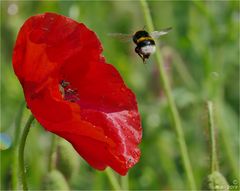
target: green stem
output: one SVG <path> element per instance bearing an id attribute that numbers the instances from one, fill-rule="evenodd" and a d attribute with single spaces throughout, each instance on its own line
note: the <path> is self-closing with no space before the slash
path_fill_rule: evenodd
<path id="1" fill-rule="evenodd" d="M 17 145 L 18 144 L 20 135 L 21 123 L 24 109 L 26 106 L 25 101 L 23 101 L 20 106 L 18 112 L 18 113 L 16 117 L 15 124 L 15 128 L 14 141 L 14 145 Z"/>
<path id="2" fill-rule="evenodd" d="M 51 139 L 49 154 L 48 159 L 48 169 L 49 173 L 54 167 L 53 162 L 53 155 L 52 157 L 56 144 L 56 137 L 53 133 Z"/>
<path id="3" fill-rule="evenodd" d="M 159 47 L 157 47 L 156 53 L 156 57 L 160 73 L 160 76 L 163 86 L 168 102 L 171 114 L 173 119 L 174 125 L 180 148 L 180 151 L 183 163 L 187 176 L 189 183 L 189 185 L 192 190 L 196 190 L 196 186 L 193 174 L 192 168 L 190 162 L 186 144 L 182 127 L 179 114 L 172 96 L 168 79 L 164 68 L 163 61 L 161 55 L 159 51 Z M 154 31 L 154 28 L 152 20 L 146 0 L 140 0 L 145 19 L 146 24 L 149 31 Z"/>
<path id="4" fill-rule="evenodd" d="M 213 105 L 211 101 L 209 101 L 207 102 L 208 114 L 208 119 L 210 135 L 211 149 L 211 172 L 214 173 L 212 172 L 217 171 L 219 170 L 218 163 L 217 155 L 216 144 L 216 137 L 214 124 L 213 113 Z"/>
<path id="5" fill-rule="evenodd" d="M 25 146 L 28 133 L 29 133 L 30 127 L 34 119 L 34 117 L 31 113 L 26 124 L 23 131 L 22 136 L 20 140 L 19 151 L 19 167 L 20 173 L 23 189 L 24 191 L 28 190 L 26 178 L 25 174 L 24 159 L 24 150 Z"/>
<path id="6" fill-rule="evenodd" d="M 190 88 L 192 88 L 192 89 L 197 87 L 197 83 L 196 82 L 192 76 L 189 72 L 184 62 L 179 54 L 173 49 L 169 48 L 172 53 L 174 61 L 174 65 L 179 75 L 182 79 L 185 84 Z"/>
<path id="7" fill-rule="evenodd" d="M 233 154 L 233 149 L 231 144 L 229 143 L 232 143 L 231 137 L 227 131 L 228 126 L 229 126 L 227 122 L 226 121 L 226 116 L 224 112 L 225 108 L 226 109 L 222 99 L 218 99 L 217 101 L 216 108 L 216 119 L 218 123 L 218 125 L 220 129 L 221 140 L 223 141 L 223 149 L 225 150 L 228 161 L 229 164 L 234 177 L 239 179 L 240 180 L 238 168 L 238 163 Z"/>
<path id="8" fill-rule="evenodd" d="M 121 176 L 121 186 L 124 191 L 128 191 L 129 189 L 129 183 L 128 178 L 128 174 L 124 176 Z"/>
<path id="9" fill-rule="evenodd" d="M 23 113 L 24 108 L 25 106 L 25 102 L 23 102 L 20 106 L 19 110 L 16 117 L 15 124 L 15 135 L 13 146 L 13 151 L 12 174 L 12 188 L 13 190 L 17 190 L 18 188 L 18 155 L 17 150 L 19 139 L 20 129 Z"/>
<path id="10" fill-rule="evenodd" d="M 107 175 L 107 176 L 109 179 L 112 186 L 114 190 L 121 190 L 121 188 L 118 182 L 116 177 L 113 173 L 111 169 L 107 168 L 105 171 Z"/>

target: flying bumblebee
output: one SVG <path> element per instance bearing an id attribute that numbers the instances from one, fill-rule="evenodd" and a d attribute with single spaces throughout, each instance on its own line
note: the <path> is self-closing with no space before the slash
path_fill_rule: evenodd
<path id="1" fill-rule="evenodd" d="M 132 38 L 133 42 L 136 44 L 135 51 L 141 58 L 143 61 L 144 64 L 145 62 L 145 60 L 149 58 L 150 55 L 156 51 L 156 45 L 154 39 L 158 38 L 163 35 L 167 34 L 172 28 L 173 27 L 171 27 L 158 31 L 154 31 L 150 33 L 144 30 L 140 30 L 136 32 L 133 34 L 110 33 L 111 36 L 116 37 L 122 40 L 124 40 Z"/>

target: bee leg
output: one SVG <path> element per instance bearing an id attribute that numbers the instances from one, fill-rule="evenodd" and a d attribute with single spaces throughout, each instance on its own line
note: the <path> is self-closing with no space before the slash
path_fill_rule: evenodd
<path id="1" fill-rule="evenodd" d="M 140 51 L 139 47 L 136 47 L 135 50 L 136 53 L 140 56 L 143 61 L 144 64 L 145 62 L 145 58 L 144 57 L 140 52 Z"/>
<path id="2" fill-rule="evenodd" d="M 144 64 L 146 64 L 145 60 L 148 59 L 149 59 L 150 54 L 144 54 L 143 56 L 143 60 Z"/>
<path id="3" fill-rule="evenodd" d="M 143 57 L 142 59 L 144 64 L 146 64 L 145 59 L 147 58 Z"/>

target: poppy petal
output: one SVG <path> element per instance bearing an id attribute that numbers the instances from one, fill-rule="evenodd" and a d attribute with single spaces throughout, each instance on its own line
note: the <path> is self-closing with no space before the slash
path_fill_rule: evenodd
<path id="1" fill-rule="evenodd" d="M 135 96 L 131 90 L 127 88 L 117 70 L 111 65 L 106 63 L 101 54 L 102 50 L 101 44 L 94 32 L 88 29 L 84 24 L 78 23 L 69 18 L 53 13 L 46 13 L 29 18 L 22 27 L 18 35 L 13 55 L 13 64 L 14 70 L 22 85 L 27 103 L 34 116 L 45 129 L 54 133 L 64 138 L 69 141 L 80 155 L 93 167 L 97 169 L 102 170 L 109 166 L 122 175 L 126 174 L 129 169 L 138 162 L 140 155 L 139 145 L 142 137 L 142 132 L 140 116 L 138 112 L 137 104 Z"/>

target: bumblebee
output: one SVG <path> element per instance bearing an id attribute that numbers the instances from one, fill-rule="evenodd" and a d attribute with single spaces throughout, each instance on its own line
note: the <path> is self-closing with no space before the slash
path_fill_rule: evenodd
<path id="1" fill-rule="evenodd" d="M 122 40 L 129 39 L 127 38 L 132 38 L 133 42 L 136 44 L 135 51 L 141 58 L 143 61 L 143 63 L 147 63 L 145 62 L 150 56 L 150 55 L 156 51 L 156 45 L 154 39 L 158 38 L 163 35 L 167 34 L 172 28 L 170 27 L 159 31 L 154 31 L 150 33 L 149 33 L 145 30 L 140 30 L 136 32 L 133 34 L 128 34 L 114 33 L 109 35 L 116 37 L 117 37 Z"/>

